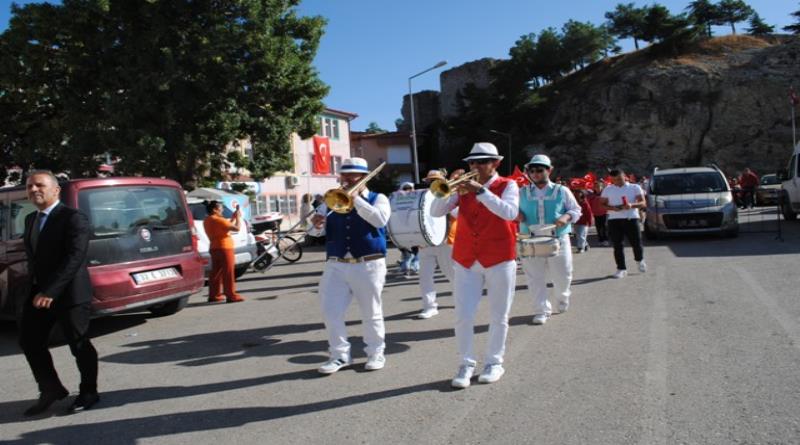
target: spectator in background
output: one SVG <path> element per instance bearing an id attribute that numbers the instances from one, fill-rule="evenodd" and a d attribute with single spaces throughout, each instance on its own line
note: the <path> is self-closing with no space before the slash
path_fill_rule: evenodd
<path id="1" fill-rule="evenodd" d="M 400 267 L 400 271 L 407 279 L 419 272 L 419 247 L 414 247 L 411 249 L 400 248 L 401 254 Z M 414 184 L 410 182 L 403 182 L 395 193 L 404 194 L 409 193 L 414 191 Z"/>
<path id="2" fill-rule="evenodd" d="M 577 190 L 575 193 L 575 197 L 581 209 L 581 216 L 575 224 L 576 238 L 576 253 L 581 253 L 589 250 L 589 246 L 587 240 L 588 229 L 593 224 L 593 215 L 591 206 L 586 196 L 587 192 L 583 190 Z"/>
<path id="3" fill-rule="evenodd" d="M 587 199 L 590 205 L 598 238 L 598 241 L 601 245 L 606 247 L 610 245 L 608 240 L 607 231 L 607 212 L 600 199 L 605 184 L 599 180 L 594 184 L 593 191 L 587 195 Z"/>
<path id="4" fill-rule="evenodd" d="M 315 208 L 312 203 L 313 201 L 313 196 L 309 193 L 307 193 L 302 196 L 300 210 L 300 214 L 301 218 L 304 218 L 300 227 L 305 231 L 309 230 L 312 225 L 310 221 L 311 215 L 312 210 Z"/>
<path id="5" fill-rule="evenodd" d="M 742 209 L 753 208 L 754 204 L 754 197 L 756 189 L 759 185 L 759 178 L 750 168 L 745 168 L 742 173 L 739 181 L 742 191 Z"/>
<path id="6" fill-rule="evenodd" d="M 623 170 L 619 169 L 610 170 L 613 182 L 604 189 L 601 196 L 601 201 L 608 212 L 608 224 L 609 236 L 614 246 L 614 254 L 617 270 L 613 277 L 617 279 L 624 278 L 627 274 L 624 250 L 624 239 L 627 238 L 632 248 L 641 273 L 645 273 L 647 268 L 643 255 L 639 222 L 640 218 L 639 209 L 645 205 L 644 193 L 639 185 L 628 182 Z"/>
<path id="7" fill-rule="evenodd" d="M 223 218 L 223 203 L 213 200 L 207 204 L 207 211 L 209 216 L 203 222 L 204 229 L 209 239 L 212 268 L 209 278 L 209 302 L 222 302 L 227 298 L 227 303 L 232 303 L 244 301 L 243 297 L 236 293 L 235 280 L 235 265 L 234 242 L 230 232 L 239 232 L 241 223 L 241 209 L 237 206 L 231 219 Z M 225 297 L 221 296 L 224 292 Z"/>

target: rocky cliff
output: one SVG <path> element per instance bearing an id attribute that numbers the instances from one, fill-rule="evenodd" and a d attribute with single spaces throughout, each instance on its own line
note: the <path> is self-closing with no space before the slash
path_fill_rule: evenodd
<path id="1" fill-rule="evenodd" d="M 698 43 L 676 55 L 657 55 L 646 50 L 600 62 L 549 87 L 545 132 L 530 150 L 544 149 L 556 159 L 562 170 L 577 173 L 590 169 L 599 170 L 611 165 L 621 165 L 642 175 L 656 166 L 663 168 L 717 163 L 729 176 L 748 165 L 760 173 L 774 172 L 788 161 L 792 143 L 789 91 L 790 85 L 800 89 L 800 38 L 778 38 L 764 39 L 742 36 L 728 36 Z"/>

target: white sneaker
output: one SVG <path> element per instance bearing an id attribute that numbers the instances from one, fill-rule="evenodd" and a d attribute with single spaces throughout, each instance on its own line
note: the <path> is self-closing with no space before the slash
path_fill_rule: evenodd
<path id="1" fill-rule="evenodd" d="M 350 359 L 344 360 L 340 358 L 332 358 L 317 369 L 320 374 L 332 374 L 343 368 L 351 365 L 352 363 Z"/>
<path id="2" fill-rule="evenodd" d="M 480 383 L 493 383 L 498 381 L 503 375 L 505 371 L 501 364 L 487 364 L 478 379 Z"/>
<path id="3" fill-rule="evenodd" d="M 534 315 L 532 322 L 535 325 L 542 325 L 546 323 L 549 317 L 545 314 L 536 314 L 538 315 Z"/>
<path id="4" fill-rule="evenodd" d="M 437 308 L 428 308 L 430 309 L 425 309 L 421 311 L 421 312 L 418 316 L 419 319 L 427 319 L 431 318 L 435 316 L 439 313 Z"/>
<path id="5" fill-rule="evenodd" d="M 569 304 L 565 302 L 560 302 L 559 305 L 559 312 L 561 313 L 566 313 L 569 307 Z"/>
<path id="6" fill-rule="evenodd" d="M 643 260 L 638 263 L 638 265 L 639 271 L 642 273 L 646 273 L 647 271 L 647 266 L 644 260 Z"/>
<path id="7" fill-rule="evenodd" d="M 627 271 L 625 270 L 617 270 L 617 271 L 613 276 L 614 279 L 620 279 L 624 278 L 627 274 Z"/>
<path id="8" fill-rule="evenodd" d="M 369 371 L 379 370 L 385 367 L 385 357 L 382 353 L 378 353 L 370 356 L 364 368 Z"/>
<path id="9" fill-rule="evenodd" d="M 475 366 L 470 364 L 464 364 L 459 367 L 457 374 L 451 382 L 451 387 L 463 389 L 469 387 L 471 383 L 471 379 L 473 375 L 475 370 Z"/>

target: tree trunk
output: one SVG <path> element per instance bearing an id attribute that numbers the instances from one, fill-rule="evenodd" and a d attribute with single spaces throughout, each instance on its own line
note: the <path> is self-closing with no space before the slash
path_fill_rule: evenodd
<path id="1" fill-rule="evenodd" d="M 634 38 L 635 49 L 638 51 L 639 49 L 638 39 Z"/>
<path id="2" fill-rule="evenodd" d="M 735 23 L 733 22 L 731 22 L 731 26 L 733 35 L 736 35 Z"/>

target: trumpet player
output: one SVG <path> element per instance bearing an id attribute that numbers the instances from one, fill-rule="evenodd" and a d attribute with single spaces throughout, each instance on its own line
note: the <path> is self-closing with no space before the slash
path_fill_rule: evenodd
<path id="1" fill-rule="evenodd" d="M 464 194 L 456 193 L 434 200 L 431 214 L 436 217 L 445 215 L 458 207 L 457 230 L 453 247 L 454 273 L 454 287 L 456 322 L 455 331 L 461 365 L 450 385 L 456 388 L 465 388 L 469 386 L 477 364 L 473 348 L 474 320 L 484 285 L 487 289 L 491 317 L 483 370 L 478 379 L 480 383 L 494 383 L 504 375 L 503 360 L 508 329 L 508 317 L 515 291 L 516 271 L 515 230 L 513 222 L 517 216 L 519 207 L 519 191 L 516 182 L 498 175 L 495 171 L 503 158 L 492 143 L 475 143 L 465 160 L 478 176 L 458 185 L 455 190 L 464 190 Z"/>
<path id="2" fill-rule="evenodd" d="M 340 170 L 340 182 L 343 188 L 352 198 L 352 208 L 328 210 L 330 203 L 322 204 L 311 220 L 317 228 L 325 227 L 327 258 L 319 287 L 319 296 L 328 336 L 330 359 L 317 370 L 322 374 L 332 374 L 352 363 L 344 316 L 351 301 L 354 297 L 360 308 L 367 361 L 365 367 L 368 372 L 384 368 L 385 331 L 381 295 L 386 275 L 386 238 L 384 228 L 390 217 L 390 203 L 385 195 L 368 190 L 366 183 L 370 174 L 366 160 L 358 157 L 344 160 Z"/>
<path id="3" fill-rule="evenodd" d="M 581 215 L 580 207 L 568 187 L 551 182 L 550 177 L 553 167 L 549 157 L 538 153 L 525 165 L 525 171 L 532 183 L 522 188 L 520 192 L 520 210 L 518 218 L 521 234 L 530 234 L 530 226 L 556 225 L 555 234 L 559 243 L 558 255 L 549 258 L 541 257 L 522 258 L 522 267 L 526 275 L 529 291 L 533 299 L 534 312 L 532 323 L 541 326 L 551 317 L 552 309 L 548 297 L 547 283 L 549 278 L 552 282 L 560 313 L 566 312 L 569 306 L 573 269 L 570 236 L 572 224 L 578 221 Z"/>

